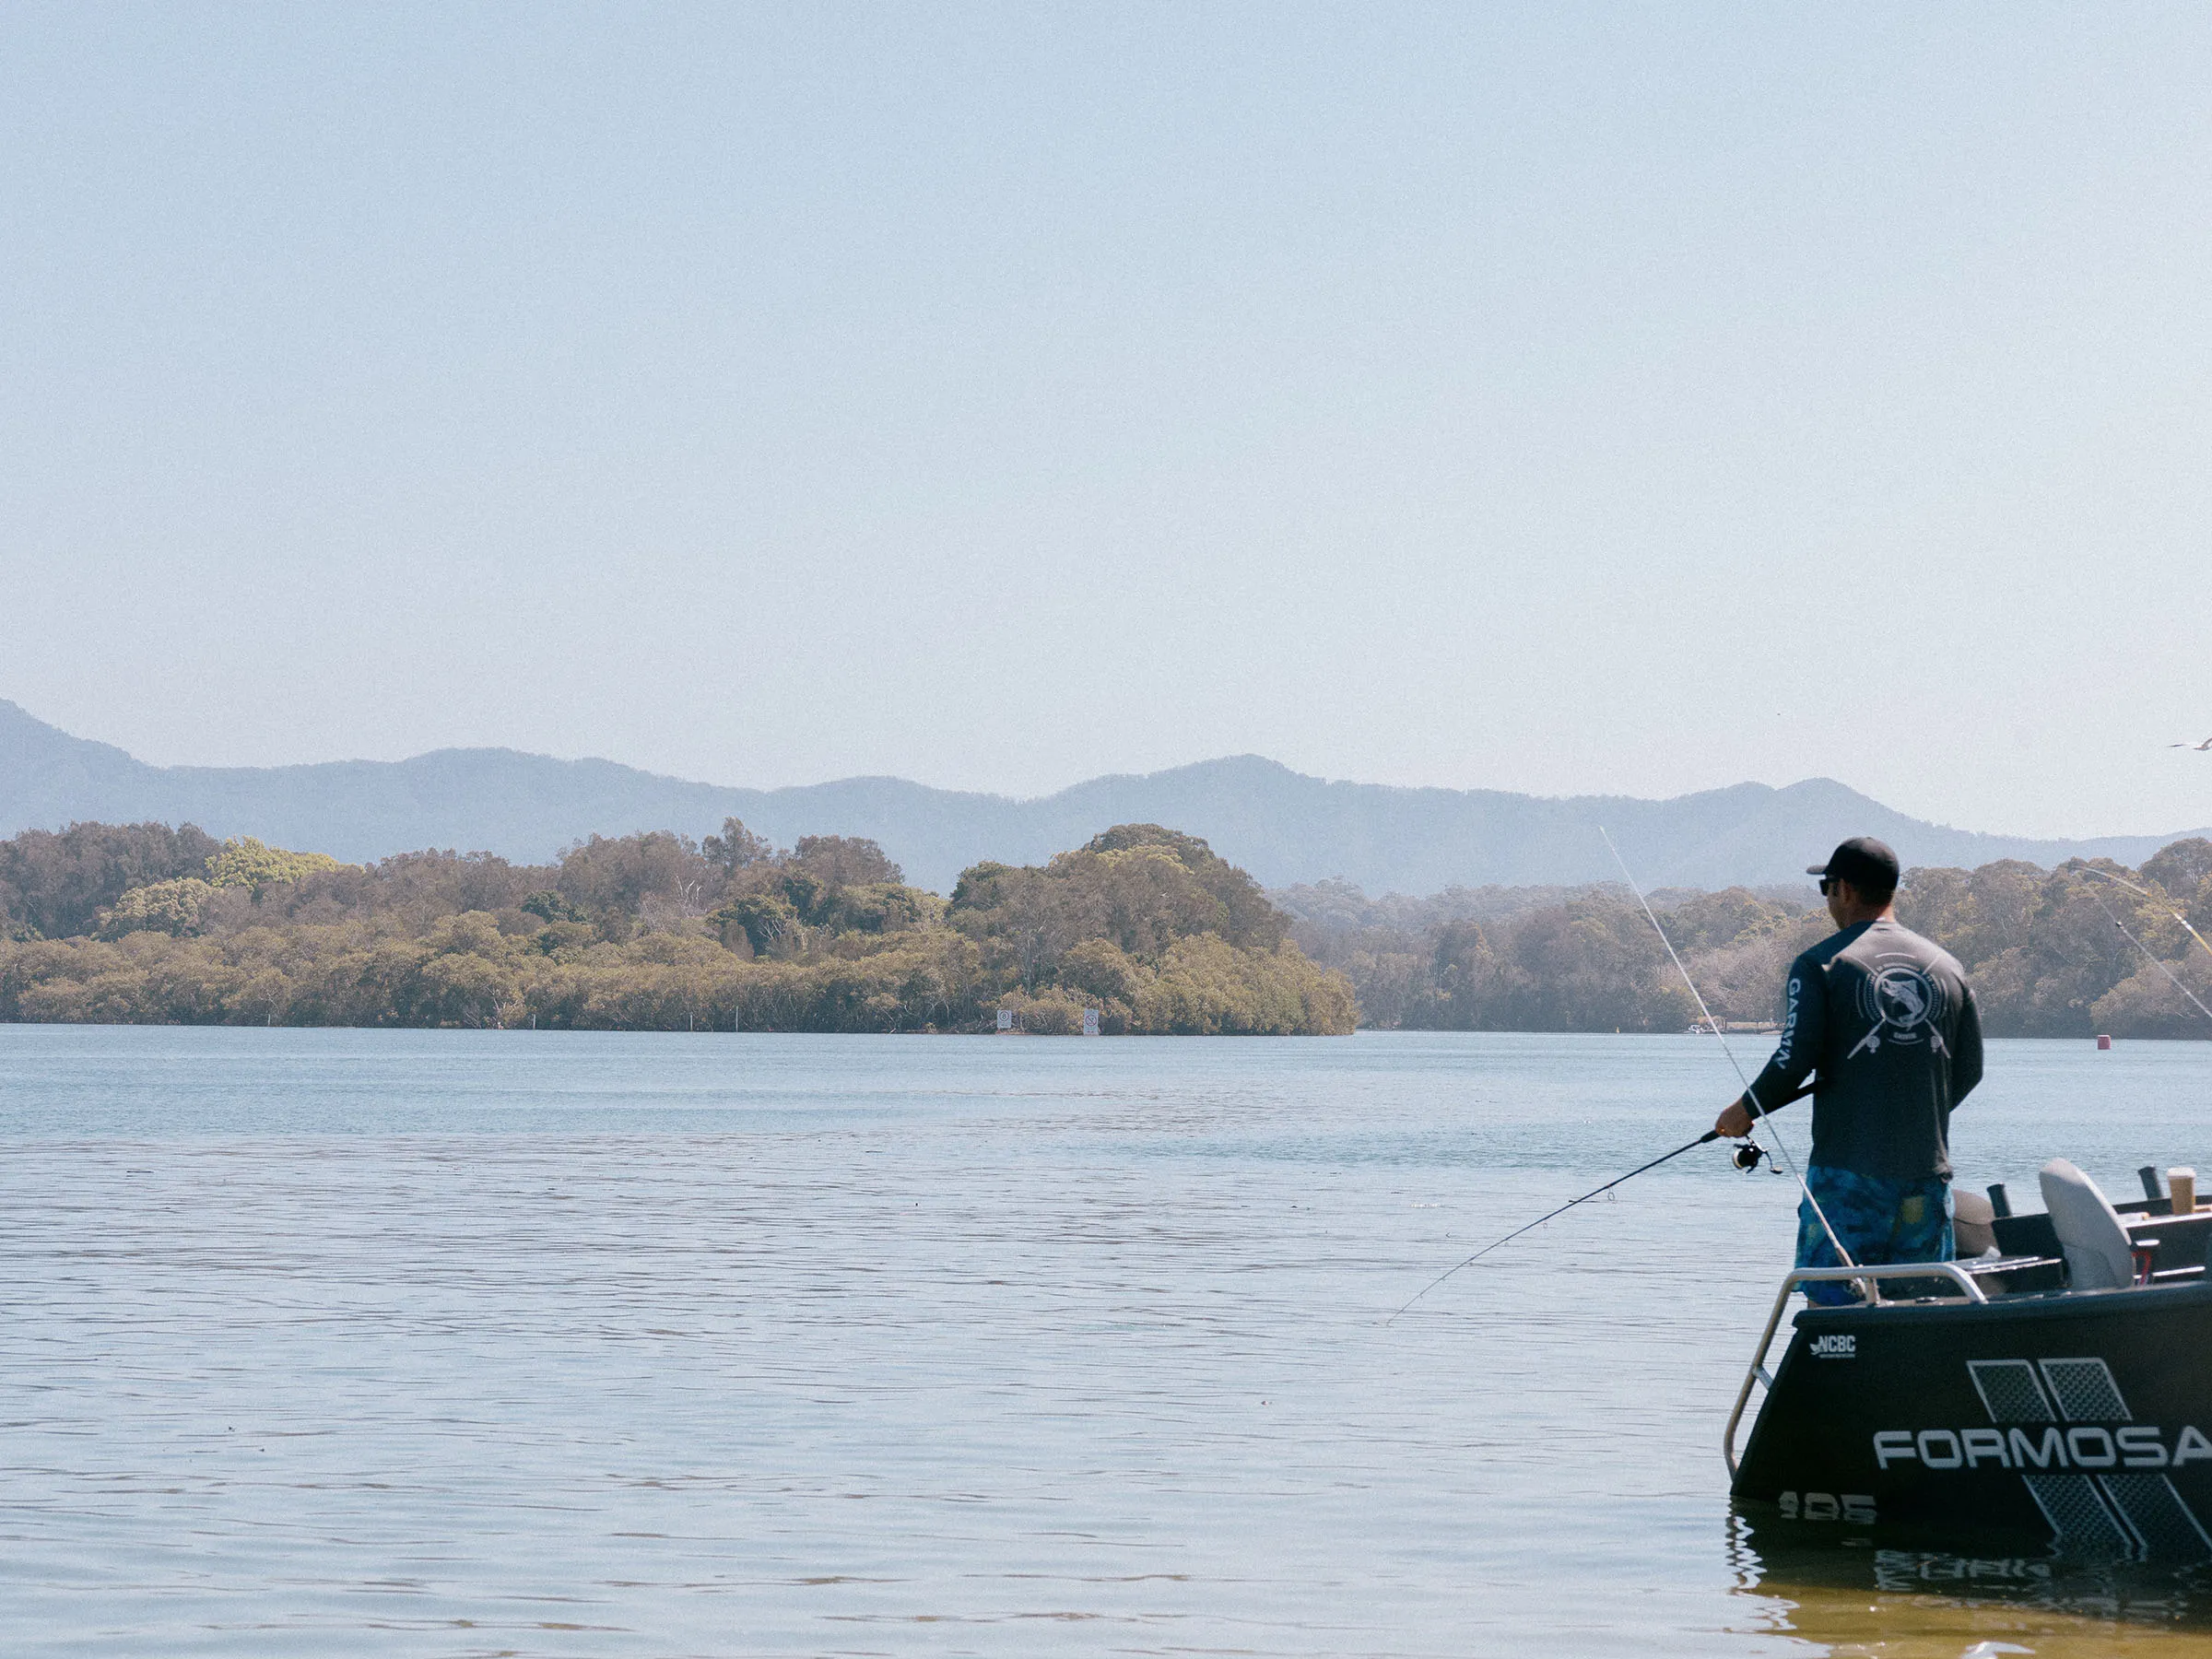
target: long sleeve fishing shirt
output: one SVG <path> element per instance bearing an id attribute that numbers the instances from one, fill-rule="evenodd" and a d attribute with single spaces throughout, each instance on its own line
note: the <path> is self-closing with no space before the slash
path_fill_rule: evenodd
<path id="1" fill-rule="evenodd" d="M 1846 927 L 1794 959 L 1786 982 L 1779 1048 L 1750 1088 L 1755 1102 L 1783 1102 L 1817 1067 L 1811 1163 L 1897 1182 L 1950 1175 L 1947 1135 L 1950 1112 L 1982 1079 L 1983 1041 L 1974 997 L 1955 958 L 1888 918 Z"/>

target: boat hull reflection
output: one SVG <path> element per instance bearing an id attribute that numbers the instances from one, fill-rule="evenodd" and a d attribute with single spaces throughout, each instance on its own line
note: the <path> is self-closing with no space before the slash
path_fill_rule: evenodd
<path id="1" fill-rule="evenodd" d="M 1766 1628 L 1827 1645 L 1833 1651 L 1954 1656 L 1983 1641 L 2008 1641 L 2044 1659 L 2110 1659 L 2112 1654 L 2173 1653 L 2178 1640 L 2197 1653 L 2212 1629 L 2212 1565 L 2174 1566 L 2147 1561 L 2083 1561 L 2045 1554 L 1966 1553 L 1916 1546 L 1889 1527 L 1865 1535 L 1739 1508 L 1735 1518 L 1735 1559 L 1741 1594 L 1759 1600 Z"/>

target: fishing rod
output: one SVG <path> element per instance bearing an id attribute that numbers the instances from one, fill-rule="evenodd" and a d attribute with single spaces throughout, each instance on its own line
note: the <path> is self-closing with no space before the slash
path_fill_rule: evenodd
<path id="1" fill-rule="evenodd" d="M 2088 894 L 2099 908 L 2131 944 L 2156 966 L 2184 996 L 2210 1019 L 2212 1009 L 2183 982 L 2164 960 L 2149 950 L 2105 903 L 2096 888 L 2085 887 L 2083 890 Z M 2092 866 L 2084 866 L 2089 873 L 2104 877 L 2148 899 L 2152 897 L 2142 888 Z M 2205 941 L 2179 912 L 2169 911 L 2201 946 Z M 2206 951 L 2212 951 L 2212 946 L 2206 946 Z"/>
<path id="2" fill-rule="evenodd" d="M 1623 877 L 1695 1000 L 1700 1012 L 1736 1075 L 1751 1113 L 1749 1136 L 1754 1147 L 1758 1145 L 1757 1127 L 1759 1121 L 1771 1115 L 1770 1109 L 1759 1103 L 1750 1081 L 1666 933 L 1630 872 L 1607 830 L 1601 825 L 1598 830 Z M 1778 1161 L 1796 1182 L 1806 1202 L 1820 1223 L 1842 1266 L 1857 1265 L 1806 1182 L 1789 1159 L 1780 1125 L 1771 1125 Z M 1785 1100 L 1771 1110 L 1791 1103 Z M 1803 1090 L 1790 1099 L 1802 1098 Z"/>
<path id="3" fill-rule="evenodd" d="M 2212 954 L 2212 943 L 2208 943 L 2182 912 L 2159 901 L 2159 898 L 2141 887 L 2110 872 L 2090 865 L 2085 865 L 2080 867 L 2088 874 L 2097 876 L 2124 887 L 2164 909 L 2167 912 L 2208 954 Z"/>
<path id="4" fill-rule="evenodd" d="M 1484 1247 L 1433 1279 L 1385 1320 L 1386 1326 L 1441 1284 L 1493 1251 L 1574 1208 L 1656 1167 L 1698 1147 L 1722 1138 L 1717 1128 L 1583 1194 Z M 1757 1167 L 1759 1149 L 1754 1146 L 1747 1162 L 1741 1148 L 1736 1155 L 1737 1165 L 1747 1172 Z M 1787 1104 L 1812 1093 L 1815 1086 L 1808 1083 L 1791 1095 L 1783 1104 Z"/>

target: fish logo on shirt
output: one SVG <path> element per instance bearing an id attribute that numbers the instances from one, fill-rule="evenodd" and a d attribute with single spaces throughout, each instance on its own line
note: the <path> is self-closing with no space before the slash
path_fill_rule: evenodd
<path id="1" fill-rule="evenodd" d="M 1926 1041 L 1939 1053 L 1949 1054 L 1938 1025 L 1949 1009 L 1944 991 L 1919 964 L 1906 958 L 1881 961 L 1873 973 L 1859 985 L 1860 1011 L 1872 1025 L 1866 1035 L 1849 1052 L 1852 1058 L 1863 1052 L 1878 1052 L 1884 1041 L 1910 1045 Z"/>

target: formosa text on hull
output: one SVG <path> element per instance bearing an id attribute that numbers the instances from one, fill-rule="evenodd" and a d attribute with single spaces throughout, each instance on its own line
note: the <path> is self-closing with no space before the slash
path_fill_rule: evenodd
<path id="1" fill-rule="evenodd" d="M 2160 1192 L 2155 1171 L 2143 1171 L 2147 1196 L 2117 1206 L 2071 1164 L 2056 1159 L 2041 1172 L 2045 1213 L 1993 1216 L 1994 1252 L 1979 1259 L 1884 1270 L 1797 1269 L 1787 1275 L 1728 1423 L 1725 1446 L 1737 1500 L 1786 1520 L 1814 1524 L 1902 1524 L 1951 1533 L 2021 1535 L 2072 1556 L 2212 1561 L 2212 1285 L 2205 1277 L 2212 1209 L 2197 1210 L 2186 1171 Z M 1856 1306 L 1808 1307 L 1798 1314 L 1780 1366 L 1765 1365 L 1791 1292 L 1801 1282 L 1855 1278 L 1867 1298 Z M 1735 1446 L 1746 1406 L 1762 1386 L 1766 1394 L 1739 1462 Z"/>

